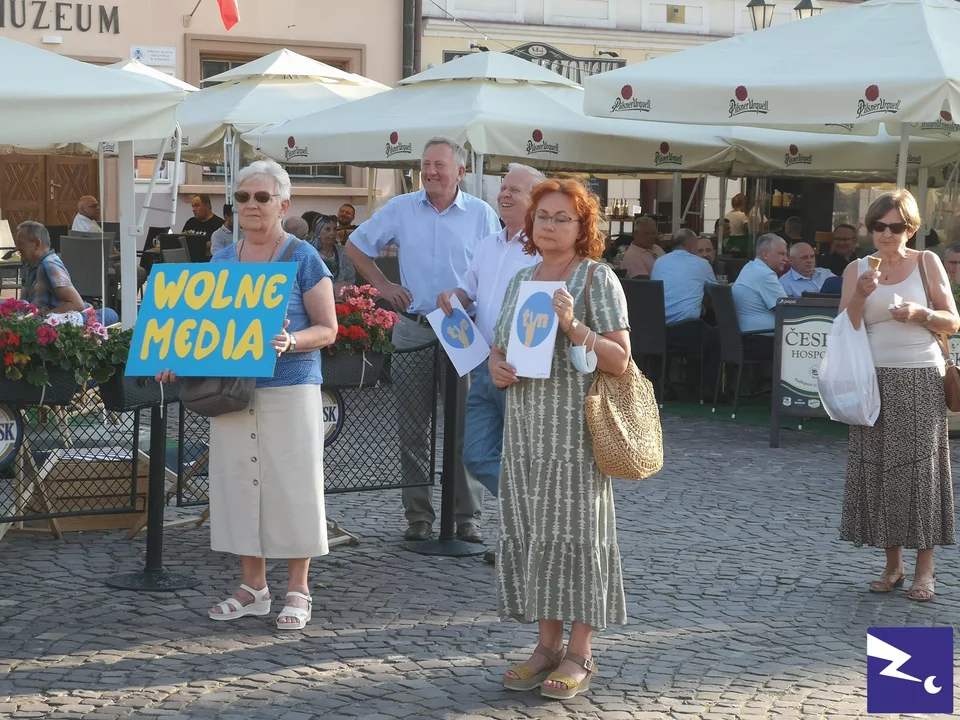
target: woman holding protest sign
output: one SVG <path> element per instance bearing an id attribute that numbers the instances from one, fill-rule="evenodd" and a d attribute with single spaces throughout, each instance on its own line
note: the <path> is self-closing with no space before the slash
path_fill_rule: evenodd
<path id="1" fill-rule="evenodd" d="M 488 365 L 495 386 L 507 389 L 500 501 L 501 530 L 498 551 L 498 603 L 501 616 L 539 624 L 539 643 L 530 659 L 506 672 L 503 683 L 510 690 L 532 690 L 540 686 L 542 696 L 558 699 L 572 698 L 589 687 L 593 666 L 591 646 L 594 632 L 609 624 L 627 622 L 611 482 L 596 466 L 583 403 L 596 369 L 620 376 L 628 369 L 631 355 L 626 300 L 619 281 L 608 265 L 595 262 L 603 252 L 603 239 L 597 227 L 600 203 L 575 180 L 547 180 L 534 187 L 524 229 L 525 253 L 542 255 L 542 263 L 521 271 L 509 282 Z M 548 379 L 521 378 L 506 360 L 508 345 L 514 341 L 531 346 L 510 328 L 522 321 L 516 313 L 523 281 L 564 282 L 541 307 L 546 327 L 555 322 L 558 329 Z M 572 623 L 568 642 L 564 649 L 564 622 Z M 533 296 L 519 307 L 524 313 Z"/>
<path id="2" fill-rule="evenodd" d="M 310 558 L 328 553 L 323 495 L 323 441 L 320 349 L 334 342 L 337 330 L 332 278 L 314 246 L 282 231 L 281 221 L 290 204 L 291 186 L 288 174 L 274 161 L 257 161 L 238 173 L 235 206 L 245 238 L 215 254 L 211 263 L 262 263 L 288 260 L 298 265 L 287 309 L 287 320 L 271 342 L 278 356 L 273 377 L 258 379 L 250 405 L 244 410 L 211 418 L 209 466 L 212 550 L 241 555 L 241 583 L 234 595 L 208 611 L 212 620 L 232 620 L 248 615 L 267 615 L 271 610 L 271 599 L 266 578 L 265 557 L 287 559 L 289 572 L 285 603 L 276 623 L 280 630 L 302 629 L 312 616 L 308 576 Z M 172 372 L 160 373 L 157 380 L 174 381 Z"/>

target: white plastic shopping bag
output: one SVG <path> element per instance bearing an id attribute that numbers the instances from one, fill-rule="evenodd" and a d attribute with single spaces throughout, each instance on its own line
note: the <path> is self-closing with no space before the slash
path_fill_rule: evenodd
<path id="1" fill-rule="evenodd" d="M 875 367 L 866 331 L 862 321 L 859 330 L 854 328 L 845 310 L 837 316 L 827 337 L 827 349 L 818 374 L 819 393 L 824 407 L 831 419 L 847 424 L 872 427 L 878 418 L 880 410 L 880 396 Z"/>

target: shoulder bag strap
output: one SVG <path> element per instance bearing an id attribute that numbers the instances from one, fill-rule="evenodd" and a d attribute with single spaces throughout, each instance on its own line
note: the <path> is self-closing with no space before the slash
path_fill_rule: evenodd
<path id="1" fill-rule="evenodd" d="M 929 287 L 925 267 L 925 258 L 928 254 L 928 251 L 922 251 L 918 260 L 918 266 L 924 290 L 926 303 L 927 307 L 931 309 L 931 303 L 929 291 Z M 947 365 L 953 365 L 953 361 L 949 352 L 947 336 L 944 334 L 936 333 L 931 330 L 943 355 Z"/>
<path id="2" fill-rule="evenodd" d="M 278 262 L 288 262 L 302 241 L 298 238 L 294 237 L 285 250 L 281 257 L 279 258 Z"/>

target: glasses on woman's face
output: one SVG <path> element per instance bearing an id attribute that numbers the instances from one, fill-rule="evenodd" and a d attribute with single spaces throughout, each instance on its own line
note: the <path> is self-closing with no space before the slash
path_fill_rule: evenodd
<path id="1" fill-rule="evenodd" d="M 535 223 L 544 226 L 550 223 L 556 228 L 561 229 L 566 228 L 571 222 L 577 222 L 577 220 L 565 214 L 550 215 L 544 212 L 537 212 L 534 217 Z"/>
<path id="2" fill-rule="evenodd" d="M 884 223 L 880 221 L 874 221 L 871 228 L 872 231 L 879 234 L 883 233 L 888 229 L 895 235 L 905 234 L 909 226 L 904 222 L 892 223 Z"/>
<path id="3" fill-rule="evenodd" d="M 258 204 L 266 204 L 270 202 L 271 198 L 280 196 L 277 194 L 272 194 L 266 191 L 255 191 L 252 196 Z M 234 193 L 234 198 L 237 204 L 242 204 L 247 203 L 250 199 L 252 194 L 247 191 L 239 190 Z"/>

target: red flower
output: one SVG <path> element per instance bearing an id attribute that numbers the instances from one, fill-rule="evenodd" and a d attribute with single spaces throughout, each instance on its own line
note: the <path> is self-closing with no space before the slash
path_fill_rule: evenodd
<path id="1" fill-rule="evenodd" d="M 9 367 L 15 363 L 15 358 L 13 352 L 6 352 L 4 356 L 4 360 L 5 366 Z"/>
<path id="2" fill-rule="evenodd" d="M 19 346 L 21 339 L 19 335 L 7 329 L 4 334 L 4 344 L 14 346 Z"/>
<path id="3" fill-rule="evenodd" d="M 47 325 L 41 325 L 37 330 L 37 338 L 39 343 L 43 345 L 51 343 L 55 341 L 57 337 L 57 333 L 55 329 Z"/>

